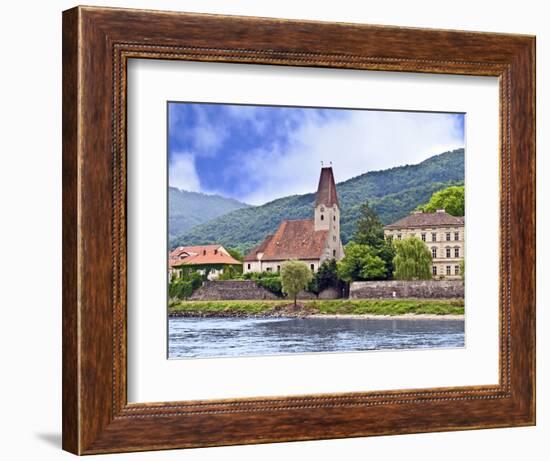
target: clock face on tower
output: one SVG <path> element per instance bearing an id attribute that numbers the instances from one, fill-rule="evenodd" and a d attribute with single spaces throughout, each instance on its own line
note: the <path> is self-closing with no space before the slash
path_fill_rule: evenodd
<path id="1" fill-rule="evenodd" d="M 320 208 L 321 213 L 322 212 L 326 211 L 325 210 L 323 206 Z"/>

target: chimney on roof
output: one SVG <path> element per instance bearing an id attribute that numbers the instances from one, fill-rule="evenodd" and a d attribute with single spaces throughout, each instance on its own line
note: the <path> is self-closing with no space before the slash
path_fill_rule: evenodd
<path id="1" fill-rule="evenodd" d="M 437 209 L 436 212 L 439 213 L 445 213 L 445 209 Z"/>

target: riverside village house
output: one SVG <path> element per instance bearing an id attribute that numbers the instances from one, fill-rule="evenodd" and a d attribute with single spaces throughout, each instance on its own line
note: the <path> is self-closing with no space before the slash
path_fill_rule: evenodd
<path id="1" fill-rule="evenodd" d="M 440 209 L 433 213 L 427 213 L 420 211 L 414 211 L 409 215 L 385 227 L 384 232 L 386 238 L 397 239 L 403 239 L 414 236 L 422 240 L 431 252 L 433 261 L 432 274 L 434 279 L 460 279 L 460 263 L 464 256 L 464 217 L 456 217 L 446 213 L 444 209 Z"/>
<path id="2" fill-rule="evenodd" d="M 169 256 L 169 274 L 170 280 L 176 277 L 181 277 L 183 271 L 187 269 L 196 270 L 203 274 L 208 271 L 208 279 L 213 280 L 217 278 L 222 274 L 224 269 L 229 266 L 240 266 L 241 262 L 233 258 L 223 246 L 215 244 L 214 245 L 192 246 L 180 246 L 170 251 Z"/>
<path id="3" fill-rule="evenodd" d="M 288 260 L 293 259 L 306 263 L 314 273 L 324 261 L 332 258 L 339 260 L 343 258 L 344 252 L 340 237 L 340 209 L 332 167 L 322 167 L 316 197 L 313 219 L 287 220 L 282 221 L 274 234 L 268 235 L 260 245 L 255 248 L 244 258 L 243 273 L 256 272 L 279 272 L 283 263 Z"/>

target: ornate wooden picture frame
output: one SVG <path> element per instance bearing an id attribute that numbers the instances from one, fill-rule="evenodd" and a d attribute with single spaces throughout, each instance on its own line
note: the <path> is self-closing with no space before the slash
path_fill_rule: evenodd
<path id="1" fill-rule="evenodd" d="M 79 7 L 63 12 L 63 449 L 78 454 L 85 454 L 301 440 L 531 425 L 535 424 L 535 38 L 530 36 L 270 19 L 86 7 Z M 127 401 L 126 282 L 126 65 L 130 58 L 220 62 L 488 76 L 499 77 L 500 94 L 500 322 L 499 385 L 296 396 L 134 404 Z"/>

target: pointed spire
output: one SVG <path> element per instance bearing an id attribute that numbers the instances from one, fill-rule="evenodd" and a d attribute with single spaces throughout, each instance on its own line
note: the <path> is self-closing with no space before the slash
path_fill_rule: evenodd
<path id="1" fill-rule="evenodd" d="M 319 182 L 318 188 L 316 196 L 316 206 L 322 204 L 327 207 L 331 207 L 335 204 L 339 205 L 337 193 L 332 168 L 332 166 L 328 167 L 322 167 Z"/>

